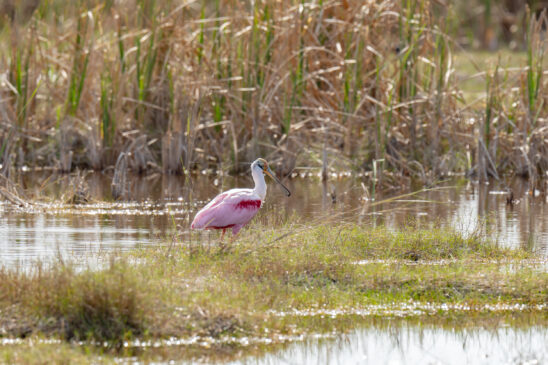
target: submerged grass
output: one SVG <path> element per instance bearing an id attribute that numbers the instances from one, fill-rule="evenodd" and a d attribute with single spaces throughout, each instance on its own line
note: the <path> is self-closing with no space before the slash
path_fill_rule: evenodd
<path id="1" fill-rule="evenodd" d="M 522 304 L 525 311 L 545 313 L 548 300 L 548 272 L 530 265 L 522 265 L 523 260 L 536 258 L 534 254 L 521 249 L 508 249 L 472 236 L 466 237 L 444 229 L 424 230 L 408 227 L 399 231 L 347 224 L 338 226 L 286 227 L 268 231 L 251 230 L 227 250 L 205 243 L 185 243 L 177 247 L 146 249 L 124 256 L 116 256 L 101 270 L 76 270 L 62 263 L 27 271 L 0 270 L 0 335 L 11 337 L 26 337 L 39 334 L 68 340 L 105 341 L 119 347 L 125 340 L 199 337 L 216 339 L 228 337 L 270 336 L 321 332 L 335 329 L 332 324 L 320 325 L 314 316 L 304 319 L 291 313 L 298 310 L 331 310 L 352 313 L 379 305 L 387 310 L 380 314 L 372 312 L 364 316 L 391 315 L 389 311 L 418 303 L 426 307 L 434 306 L 433 313 L 423 312 L 440 319 L 460 313 L 458 305 L 466 306 L 469 314 L 489 312 L 514 313 L 511 305 Z M 440 265 L 410 265 L 439 259 L 452 259 Z M 435 306 L 444 303 L 458 306 L 442 311 Z M 411 316 L 421 315 L 410 311 Z"/>
<path id="2" fill-rule="evenodd" d="M 137 343 L 127 342 L 128 346 L 117 352 L 110 351 L 104 347 L 90 346 L 66 343 L 37 338 L 26 340 L 12 340 L 0 345 L 0 364 L 7 363 L 43 364 L 43 359 L 48 359 L 48 363 L 63 364 L 76 362 L 84 364 L 110 364 L 137 360 L 144 363 L 166 362 L 174 360 L 178 363 L 222 363 L 241 360 L 251 356 L 259 357 L 267 353 L 274 353 L 296 342 L 305 347 L 317 340 L 321 341 L 344 338 L 344 333 L 350 332 L 359 323 L 359 331 L 373 331 L 381 334 L 387 331 L 395 335 L 416 329 L 418 336 L 422 336 L 422 332 L 433 329 L 450 331 L 450 336 L 460 338 L 464 341 L 477 332 L 492 332 L 494 338 L 501 327 L 510 326 L 517 331 L 530 330 L 547 322 L 546 315 L 523 312 L 504 315 L 489 313 L 453 313 L 443 318 L 436 316 L 427 316 L 411 318 L 387 318 L 372 316 L 366 320 L 359 316 L 332 317 L 328 315 L 298 318 L 300 323 L 306 323 L 306 327 L 314 329 L 315 333 L 322 332 L 321 336 L 286 336 L 269 342 L 269 333 L 264 332 L 262 337 L 245 337 L 228 342 L 205 341 L 182 345 L 178 344 L 176 339 L 161 341 L 146 341 Z M 333 335 L 334 330 L 343 336 Z"/>

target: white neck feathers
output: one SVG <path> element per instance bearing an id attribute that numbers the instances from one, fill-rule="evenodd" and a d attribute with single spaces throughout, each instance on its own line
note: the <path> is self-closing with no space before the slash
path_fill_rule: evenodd
<path id="1" fill-rule="evenodd" d="M 260 198 L 263 202 L 265 200 L 267 188 L 263 172 L 260 170 L 262 169 L 254 168 L 252 170 L 252 176 L 255 184 L 254 191 Z"/>

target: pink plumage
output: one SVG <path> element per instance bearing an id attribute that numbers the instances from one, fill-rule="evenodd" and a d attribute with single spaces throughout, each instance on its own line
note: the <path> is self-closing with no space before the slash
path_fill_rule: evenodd
<path id="1" fill-rule="evenodd" d="M 266 196 L 266 183 L 264 179 L 264 173 L 270 176 L 285 189 L 287 196 L 291 196 L 289 190 L 277 179 L 268 166 L 267 162 L 262 159 L 258 159 L 251 164 L 252 177 L 255 183 L 254 189 L 233 189 L 222 193 L 217 196 L 197 213 L 191 225 L 191 229 L 222 229 L 224 234 L 226 229 L 231 228 L 234 236 L 256 215 Z"/>
<path id="2" fill-rule="evenodd" d="M 196 214 L 191 226 L 192 229 L 225 229 L 232 228 L 233 235 L 236 235 L 242 227 L 250 221 L 257 213 L 262 204 L 260 197 L 253 193 L 253 189 L 234 189 L 221 193 Z"/>

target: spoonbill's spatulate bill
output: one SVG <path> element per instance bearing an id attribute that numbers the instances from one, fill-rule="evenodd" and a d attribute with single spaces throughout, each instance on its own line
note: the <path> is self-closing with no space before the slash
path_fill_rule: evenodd
<path id="1" fill-rule="evenodd" d="M 275 180 L 284 189 L 287 196 L 291 194 L 287 187 L 282 184 L 274 174 L 264 159 L 260 158 L 251 163 L 251 172 L 255 185 L 254 189 L 232 189 L 222 193 L 217 196 L 197 213 L 191 225 L 191 229 L 222 229 L 224 234 L 226 229 L 231 228 L 234 236 L 255 216 L 262 204 L 266 196 L 267 186 L 263 175 L 266 174 Z"/>

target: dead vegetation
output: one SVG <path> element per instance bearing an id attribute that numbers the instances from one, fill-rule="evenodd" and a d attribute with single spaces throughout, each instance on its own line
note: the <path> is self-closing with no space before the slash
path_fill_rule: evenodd
<path id="1" fill-rule="evenodd" d="M 0 67 L 7 70 L 0 81 L 0 155 L 4 175 L 14 166 L 52 166 L 64 171 L 82 168 L 101 170 L 118 163 L 123 153 L 127 168 L 141 172 L 158 169 L 170 174 L 208 168 L 213 163 L 221 163 L 221 168 L 238 171 L 258 155 L 276 162 L 280 174 L 289 174 L 298 164 L 325 170 L 341 169 L 378 170 L 380 180 L 384 171 L 427 181 L 456 172 L 468 172 L 482 179 L 510 172 L 530 177 L 534 185 L 545 176 L 548 167 L 546 138 L 547 120 L 546 79 L 543 75 L 546 17 L 537 8 L 532 14 L 521 11 L 525 41 L 521 47 L 527 54 L 527 63 L 511 71 L 494 67 L 477 76 L 485 79 L 485 98 L 474 107 L 464 104 L 455 72 L 453 49 L 460 47 L 452 37 L 458 7 L 441 8 L 438 3 L 424 0 L 354 2 L 340 1 L 258 1 L 249 3 L 229 0 L 177 3 L 148 0 L 74 3 L 23 1 L 24 6 L 14 6 L 7 0 L 2 5 L 11 9 L 2 20 Z"/>

